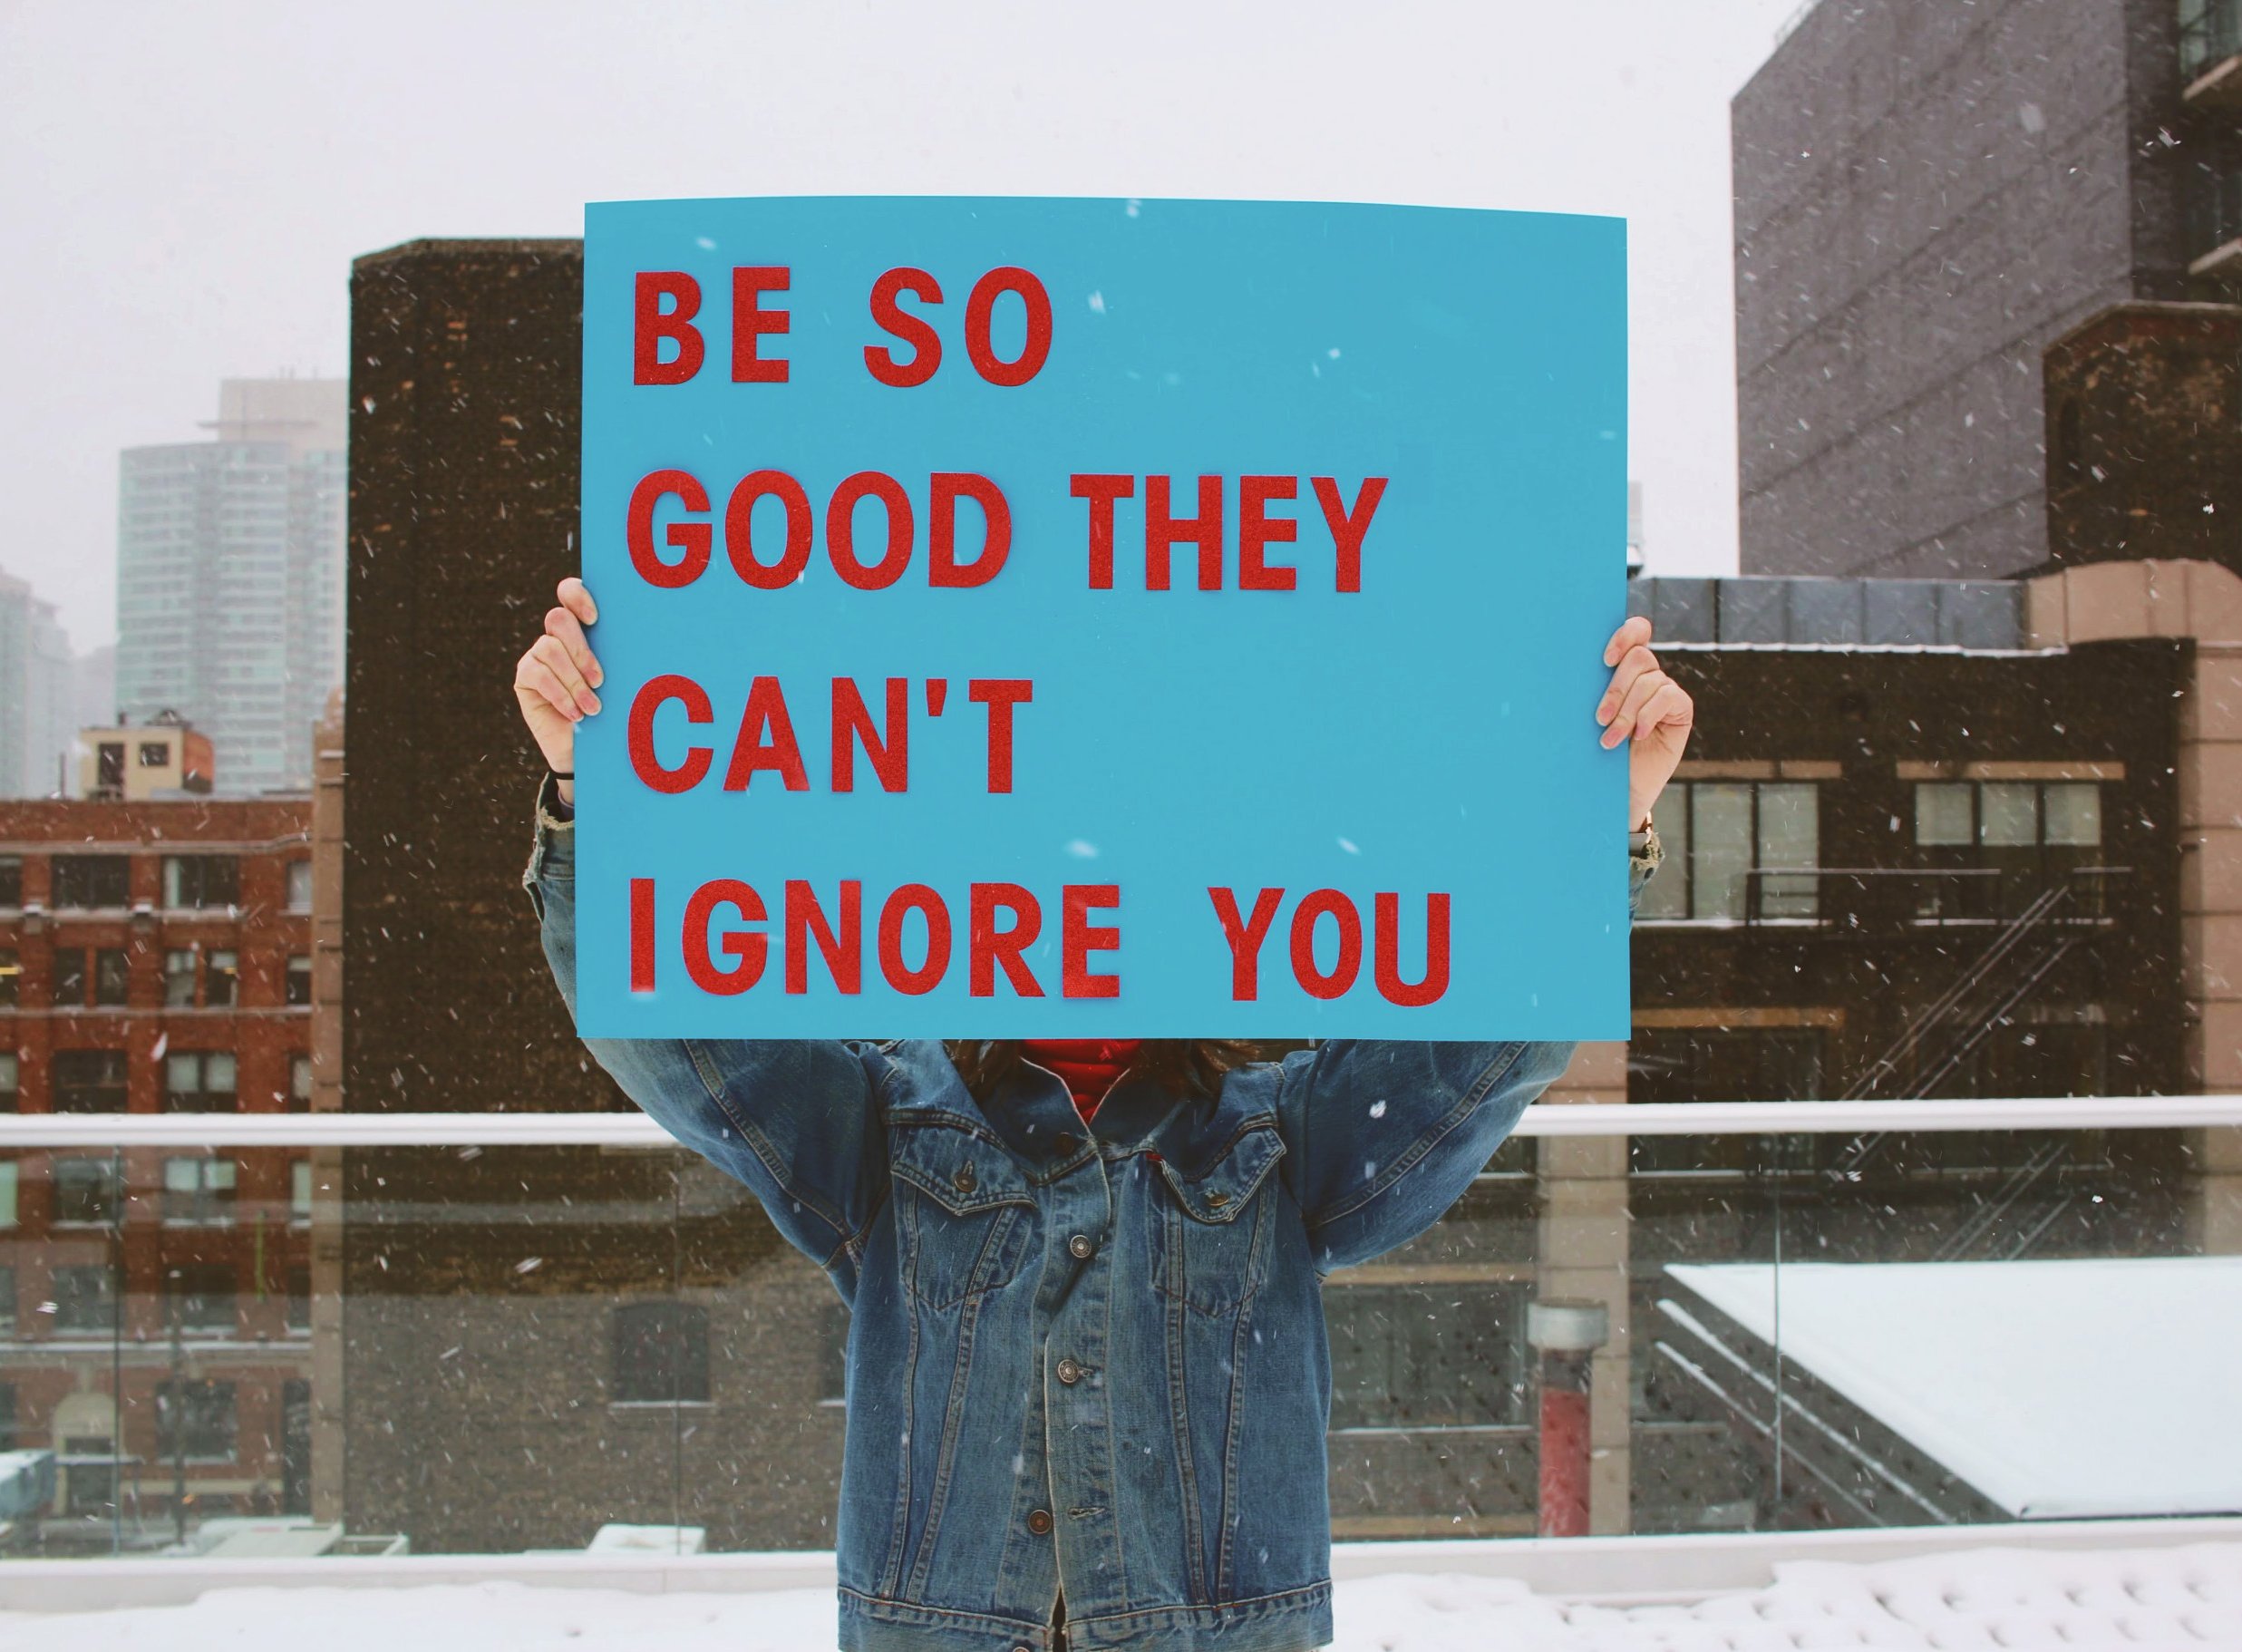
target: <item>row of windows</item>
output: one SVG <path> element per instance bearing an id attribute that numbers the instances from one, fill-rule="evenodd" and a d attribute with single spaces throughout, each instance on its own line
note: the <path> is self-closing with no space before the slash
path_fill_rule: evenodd
<path id="1" fill-rule="evenodd" d="M 117 1007 L 128 1004 L 130 975 L 129 956 L 124 948 L 58 947 L 53 952 L 50 1002 L 56 1007 Z M 171 1008 L 226 1008 L 240 1004 L 239 958 L 235 949 L 171 948 L 164 954 L 164 1006 Z M 312 961 L 308 955 L 290 955 L 285 972 L 284 1004 L 306 1007 L 312 1003 Z M 0 1007 L 20 1007 L 22 968 L 17 950 L 0 947 Z"/>
<path id="2" fill-rule="evenodd" d="M 55 1113 L 126 1112 L 128 1098 L 126 1053 L 119 1050 L 59 1050 L 53 1056 L 51 1106 Z M 180 1051 L 160 1056 L 166 1110 L 179 1112 L 227 1112 L 238 1108 L 237 1056 L 229 1051 Z M 311 1057 L 301 1054 L 291 1055 L 288 1103 L 291 1111 L 308 1110 L 312 1091 Z M 17 1053 L 0 1053 L 0 1113 L 20 1109 L 21 1061 Z"/>
<path id="3" fill-rule="evenodd" d="M 53 909 L 124 908 L 130 904 L 130 855 L 112 853 L 52 856 L 49 904 Z M 201 854 L 165 856 L 162 864 L 163 906 L 169 909 L 225 909 L 239 906 L 239 859 L 229 855 Z M 311 861 L 299 859 L 286 862 L 286 910 L 310 912 L 313 894 Z M 22 856 L 0 855 L 0 909 L 23 905 Z M 164 746 L 151 741 L 141 745 L 141 763 L 160 765 L 166 761 Z"/>
<path id="4" fill-rule="evenodd" d="M 165 1159 L 158 1200 L 158 1216 L 166 1226 L 229 1226 L 234 1220 L 238 1176 L 238 1163 L 230 1158 L 189 1155 Z M 127 1200 L 123 1172 L 116 1155 L 56 1156 L 50 1169 L 54 1225 L 112 1228 L 122 1222 Z M 0 1229 L 12 1229 L 20 1222 L 20 1164 L 14 1161 L 0 1161 Z M 313 1181 L 309 1159 L 291 1161 L 291 1220 L 301 1223 L 310 1219 Z M 0 1300 L 13 1302 L 12 1293 Z"/>
<path id="5" fill-rule="evenodd" d="M 1697 781 L 1671 785 L 1657 810 L 1657 827 L 1666 852 L 1665 865 L 1645 891 L 1641 917 L 1667 920 L 1816 919 L 1820 914 L 1820 785 L 1811 782 Z M 2093 861 L 2102 844 L 2101 788 L 2094 782 L 1919 782 L 1913 790 L 1913 839 L 1927 868 L 1949 872 L 2013 866 L 2047 874 Z M 1936 904 L 1936 891 L 1921 898 Z"/>

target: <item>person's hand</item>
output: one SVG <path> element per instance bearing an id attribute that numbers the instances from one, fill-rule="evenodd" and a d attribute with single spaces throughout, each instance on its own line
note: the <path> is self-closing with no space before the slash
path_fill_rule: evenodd
<path id="1" fill-rule="evenodd" d="M 1652 626 L 1645 617 L 1629 618 L 1612 637 L 1604 651 L 1603 664 L 1615 668 L 1608 687 L 1598 703 L 1596 716 L 1604 731 L 1600 742 L 1606 750 L 1630 741 L 1629 830 L 1641 831 L 1656 800 L 1680 763 L 1694 720 L 1694 704 L 1689 695 L 1663 670 L 1650 647 Z"/>
<path id="2" fill-rule="evenodd" d="M 597 621 L 597 607 L 582 580 L 570 576 L 558 585 L 558 604 L 545 617 L 545 631 L 519 660 L 513 685 L 523 718 L 548 766 L 558 773 L 573 773 L 574 728 L 584 716 L 598 713 L 602 705 L 595 691 L 605 676 L 582 628 Z M 558 787 L 563 801 L 573 802 L 573 781 L 560 781 Z"/>

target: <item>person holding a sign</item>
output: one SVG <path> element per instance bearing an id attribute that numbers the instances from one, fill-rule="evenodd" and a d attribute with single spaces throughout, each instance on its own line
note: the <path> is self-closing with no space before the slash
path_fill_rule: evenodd
<path id="1" fill-rule="evenodd" d="M 1115 1647 L 1295 1652 L 1332 1637 L 1325 1434 L 1331 1394 L 1321 1280 L 1417 1238 L 1451 1207 L 1573 1054 L 1569 1042 L 1329 1042 L 1267 1062 L 1239 1041 L 844 1041 L 588 1038 L 587 1047 L 635 1102 L 677 1139 L 754 1190 L 779 1232 L 823 1268 L 850 1309 L 847 1435 L 838 1537 L 841 1645 L 850 1652 L 995 1652 Z M 600 707 L 601 667 L 585 637 L 598 612 L 584 583 L 571 578 L 515 675 L 519 708 L 548 768 L 526 881 L 558 989 L 576 1008 L 574 731 Z M 1628 746 L 1631 904 L 1660 858 L 1650 812 L 1683 754 L 1694 707 L 1653 655 L 1649 622 L 1636 617 L 1612 635 L 1602 655 L 1611 676 L 1594 714 L 1604 747 Z"/>

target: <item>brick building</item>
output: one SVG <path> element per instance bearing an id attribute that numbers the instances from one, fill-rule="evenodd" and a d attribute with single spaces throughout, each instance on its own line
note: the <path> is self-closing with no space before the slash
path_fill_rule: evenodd
<path id="1" fill-rule="evenodd" d="M 2018 574 L 2047 558 L 2040 352 L 2091 316 L 2116 304 L 2230 297 L 2242 220 L 2242 140 L 2236 116 L 2242 12 L 2234 0 L 2036 0 L 1961 5 L 1948 0 L 1835 0 L 1813 7 L 1734 100 L 1732 112 L 1742 571 L 1975 578 Z"/>
<path id="2" fill-rule="evenodd" d="M 88 1119 L 87 1147 L 12 1152 L 0 1160 L 0 1428 L 19 1446 L 53 1448 L 62 1459 L 59 1501 L 41 1535 L 52 1549 L 109 1547 L 120 1525 L 169 1518 L 183 1490 L 199 1516 L 306 1508 L 309 1480 L 309 1161 L 288 1150 L 107 1150 L 98 1121 Z M 0 802 L 0 1099 L 15 1113 L 285 1112 L 309 1102 L 311 894 L 306 799 L 128 803 L 68 801 Z"/>

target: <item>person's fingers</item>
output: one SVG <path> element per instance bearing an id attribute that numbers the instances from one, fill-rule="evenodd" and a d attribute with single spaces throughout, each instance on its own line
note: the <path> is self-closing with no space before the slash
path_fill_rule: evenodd
<path id="1" fill-rule="evenodd" d="M 587 683 L 596 689 L 601 685 L 604 674 L 575 614 L 564 607 L 557 607 L 548 611 L 545 620 L 547 634 L 559 640 Z"/>
<path id="2" fill-rule="evenodd" d="M 1680 685 L 1668 678 L 1658 686 L 1635 714 L 1633 737 L 1638 741 L 1649 737 L 1664 728 L 1672 728 L 1685 734 L 1694 723 L 1694 702 Z"/>
<path id="3" fill-rule="evenodd" d="M 1608 641 L 1603 655 L 1603 663 L 1608 666 L 1616 666 L 1632 648 L 1647 646 L 1652 638 L 1652 622 L 1645 617 L 1635 616 L 1624 622 Z"/>
<path id="4" fill-rule="evenodd" d="M 1655 695 L 1673 680 L 1661 671 L 1650 670 L 1635 676 L 1606 727 L 1601 742 L 1606 749 L 1616 746 L 1632 735 L 1643 709 Z"/>
<path id="5" fill-rule="evenodd" d="M 561 580 L 557 588 L 557 599 L 584 625 L 596 624 L 597 617 L 597 606 L 582 578 L 572 576 Z"/>
<path id="6" fill-rule="evenodd" d="M 1646 646 L 1635 645 L 1622 657 L 1597 707 L 1597 719 L 1599 724 L 1609 724 L 1634 685 L 1645 675 L 1660 669 L 1655 656 Z"/>
<path id="7" fill-rule="evenodd" d="M 525 655 L 518 666 L 515 685 L 518 698 L 522 704 L 525 718 L 530 718 L 540 705 L 572 724 L 584 715 L 572 693 L 544 659 L 533 652 Z"/>
<path id="8" fill-rule="evenodd" d="M 529 652 L 540 658 L 568 689 L 581 715 L 595 714 L 600 709 L 600 702 L 558 639 L 549 634 L 538 639 Z"/>

